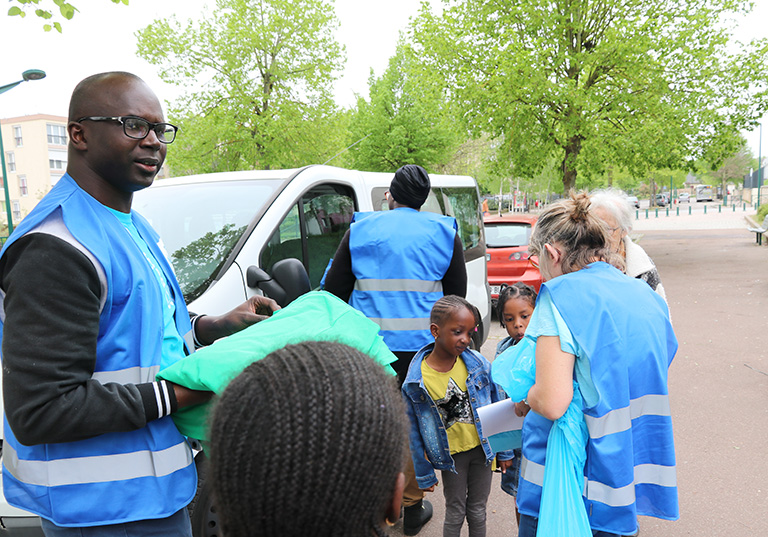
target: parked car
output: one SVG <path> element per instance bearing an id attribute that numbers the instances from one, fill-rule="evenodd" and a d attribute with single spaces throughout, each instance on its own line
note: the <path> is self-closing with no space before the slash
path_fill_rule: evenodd
<path id="1" fill-rule="evenodd" d="M 663 194 L 657 194 L 655 198 L 655 205 L 659 207 L 663 207 L 667 205 L 668 205 L 668 198 Z"/>
<path id="2" fill-rule="evenodd" d="M 531 262 L 528 247 L 533 226 L 537 220 L 537 216 L 525 215 L 505 215 L 503 216 L 485 216 L 484 221 L 486 242 L 488 279 L 491 289 L 491 299 L 495 309 L 500 289 L 501 283 L 511 284 L 521 282 L 533 286 L 538 292 L 542 282 L 540 271 Z"/>
<path id="3" fill-rule="evenodd" d="M 680 203 L 687 202 L 685 203 L 690 203 L 690 194 L 686 192 L 683 192 L 678 195 L 678 202 Z"/>
<path id="4" fill-rule="evenodd" d="M 635 196 L 628 196 L 627 198 L 629 202 L 633 207 L 638 209 L 640 208 L 640 204 L 639 199 Z"/>

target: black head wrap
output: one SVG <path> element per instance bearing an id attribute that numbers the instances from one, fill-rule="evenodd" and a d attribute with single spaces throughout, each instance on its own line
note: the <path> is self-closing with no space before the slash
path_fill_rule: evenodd
<path id="1" fill-rule="evenodd" d="M 425 169 L 420 166 L 411 164 L 403 166 L 397 170 L 393 179 L 390 185 L 389 192 L 397 203 L 418 209 L 423 205 L 427 198 L 430 191 L 430 179 Z"/>

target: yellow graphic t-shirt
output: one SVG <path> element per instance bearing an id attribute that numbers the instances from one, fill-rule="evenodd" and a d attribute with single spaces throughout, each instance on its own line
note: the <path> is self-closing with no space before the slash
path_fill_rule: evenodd
<path id="1" fill-rule="evenodd" d="M 423 360 L 421 366 L 421 371 L 425 386 L 430 396 L 435 403 L 445 426 L 451 454 L 468 451 L 480 445 L 480 441 L 475 424 L 469 396 L 466 386 L 468 374 L 464 361 L 459 357 L 451 370 L 447 372 L 439 372 L 433 369 Z"/>

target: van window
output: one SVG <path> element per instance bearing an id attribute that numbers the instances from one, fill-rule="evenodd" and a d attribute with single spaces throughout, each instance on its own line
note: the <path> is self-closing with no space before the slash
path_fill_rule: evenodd
<path id="1" fill-rule="evenodd" d="M 452 216 L 457 219 L 458 232 L 463 244 L 466 263 L 485 255 L 485 244 L 481 210 L 477 189 L 473 187 L 453 187 L 447 188 L 433 187 L 421 210 Z M 383 194 L 389 189 L 382 187 L 372 189 L 372 199 L 375 210 L 389 210 Z"/>
<path id="2" fill-rule="evenodd" d="M 354 195 L 348 187 L 332 184 L 326 184 L 312 188 L 293 206 L 270 238 L 262 253 L 260 266 L 269 273 L 277 261 L 288 258 L 296 258 L 302 261 L 308 273 L 313 288 L 318 286 L 328 262 L 334 255 L 343 236 L 348 229 L 356 206 Z"/>
<path id="3" fill-rule="evenodd" d="M 260 180 L 256 181 L 223 181 L 207 182 L 191 185 L 164 185 L 159 180 L 154 187 L 144 189 L 134 194 L 133 209 L 146 218 L 161 237 L 172 264 L 186 301 L 190 302 L 200 296 L 211 284 L 226 262 L 248 225 L 265 204 L 283 184 L 283 180 Z"/>

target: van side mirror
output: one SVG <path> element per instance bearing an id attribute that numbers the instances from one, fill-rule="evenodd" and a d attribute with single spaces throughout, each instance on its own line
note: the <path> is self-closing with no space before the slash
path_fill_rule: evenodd
<path id="1" fill-rule="evenodd" d="M 306 270 L 301 262 L 295 258 L 288 258 L 279 261 L 274 264 L 271 271 L 271 276 L 264 270 L 254 265 L 247 268 L 246 275 L 247 285 L 251 288 L 258 288 L 267 296 L 275 300 L 280 306 L 284 307 L 300 296 L 311 290 L 311 284 Z"/>

